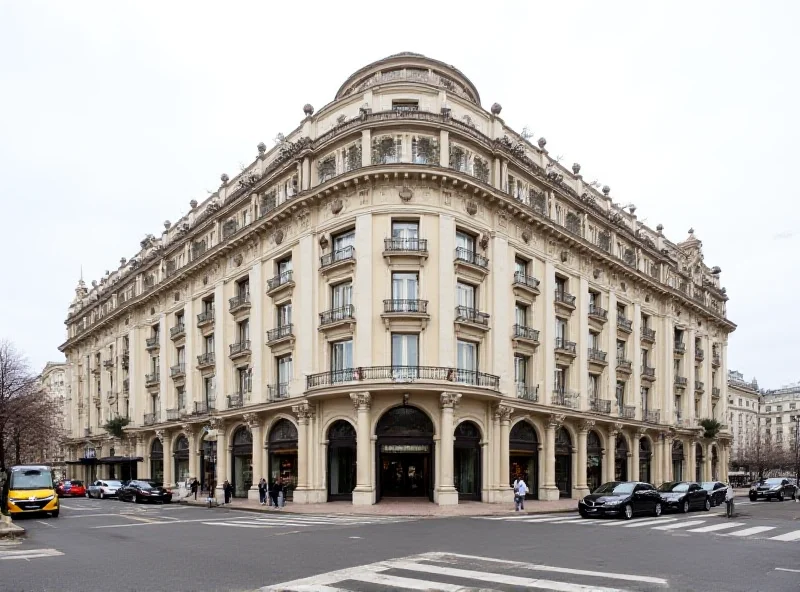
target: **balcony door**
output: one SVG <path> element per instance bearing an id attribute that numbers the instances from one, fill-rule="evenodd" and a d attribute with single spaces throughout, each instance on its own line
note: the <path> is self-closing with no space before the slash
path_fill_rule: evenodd
<path id="1" fill-rule="evenodd" d="M 417 367 L 419 364 L 419 336 L 416 334 L 404 334 L 392 333 L 392 376 L 393 380 L 409 380 L 415 378 L 417 374 Z"/>
<path id="2" fill-rule="evenodd" d="M 457 346 L 457 381 L 470 384 L 476 382 L 476 374 L 478 370 L 478 344 L 458 339 Z"/>
<path id="3" fill-rule="evenodd" d="M 355 245 L 355 230 L 353 230 L 333 237 L 333 249 L 334 253 Z"/>
<path id="4" fill-rule="evenodd" d="M 476 308 L 476 290 L 474 286 L 461 282 L 457 282 L 456 287 L 456 304 L 459 306 L 474 309 Z"/>
<path id="5" fill-rule="evenodd" d="M 392 222 L 392 239 L 415 240 L 419 238 L 419 226 L 418 222 L 406 222 L 399 221 L 395 222 Z"/>
<path id="6" fill-rule="evenodd" d="M 418 287 L 419 281 L 418 274 L 414 273 L 392 273 L 392 300 L 418 300 Z"/>
<path id="7" fill-rule="evenodd" d="M 284 327 L 292 324 L 292 303 L 287 303 L 282 305 L 278 306 L 277 313 L 277 327 Z"/>
<path id="8" fill-rule="evenodd" d="M 337 284 L 331 288 L 331 304 L 333 309 L 341 308 L 352 304 L 352 282 L 347 282 L 345 283 Z"/>
<path id="9" fill-rule="evenodd" d="M 461 232 L 456 232 L 456 248 L 466 252 L 475 253 L 475 238 L 467 233 Z"/>
<path id="10" fill-rule="evenodd" d="M 331 362 L 332 382 L 339 382 L 352 380 L 353 356 L 353 344 L 352 339 L 331 344 Z"/>

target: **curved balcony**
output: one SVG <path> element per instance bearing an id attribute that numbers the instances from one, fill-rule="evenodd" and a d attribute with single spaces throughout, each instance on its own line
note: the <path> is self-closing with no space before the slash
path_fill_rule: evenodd
<path id="1" fill-rule="evenodd" d="M 290 295 L 295 285 L 293 278 L 293 270 L 287 270 L 275 276 L 267 281 L 267 295 L 274 299 L 281 298 L 284 294 Z"/>
<path id="2" fill-rule="evenodd" d="M 487 258 L 471 250 L 459 246 L 455 251 L 454 265 L 456 274 L 473 281 L 480 282 L 485 278 L 489 270 L 489 262 Z"/>
<path id="3" fill-rule="evenodd" d="M 685 343 L 678 341 L 677 340 L 674 344 L 674 353 L 682 356 L 685 352 Z"/>
<path id="4" fill-rule="evenodd" d="M 266 344 L 271 348 L 276 348 L 287 343 L 291 346 L 295 338 L 293 330 L 294 327 L 292 323 L 288 323 L 267 331 L 266 338 L 267 339 Z"/>
<path id="5" fill-rule="evenodd" d="M 170 336 L 171 340 L 175 341 L 185 337 L 185 325 L 182 323 L 180 323 L 170 329 Z"/>
<path id="6" fill-rule="evenodd" d="M 674 379 L 674 384 L 676 389 L 685 389 L 688 383 L 688 379 L 686 377 L 680 376 L 675 376 Z"/>
<path id="7" fill-rule="evenodd" d="M 594 399 L 590 399 L 590 411 L 595 413 L 599 413 L 607 415 L 611 414 L 612 401 L 603 399 L 596 398 Z"/>
<path id="8" fill-rule="evenodd" d="M 251 354 L 251 342 L 248 340 L 242 340 L 242 341 L 235 343 L 230 344 L 229 357 L 233 360 Z"/>
<path id="9" fill-rule="evenodd" d="M 283 382 L 268 386 L 268 393 L 269 401 L 272 402 L 283 400 L 289 397 L 289 382 Z"/>
<path id="10" fill-rule="evenodd" d="M 381 316 L 387 329 L 408 330 L 424 330 L 430 317 L 427 311 L 428 304 L 428 300 L 410 299 L 388 299 L 383 301 L 383 312 Z"/>
<path id="11" fill-rule="evenodd" d="M 520 324 L 515 324 L 512 328 L 512 338 L 515 347 L 519 347 L 520 345 L 529 346 L 529 348 L 535 349 L 539 344 L 539 330 L 534 329 Z"/>
<path id="12" fill-rule="evenodd" d="M 557 310 L 568 313 L 570 313 L 575 310 L 576 306 L 575 304 L 576 300 L 575 296 L 557 288 L 554 292 L 554 302 Z"/>
<path id="13" fill-rule="evenodd" d="M 607 352 L 598 349 L 592 348 L 588 348 L 588 358 L 589 366 L 596 370 L 601 370 L 608 365 L 607 356 Z"/>
<path id="14" fill-rule="evenodd" d="M 617 373 L 621 373 L 630 375 L 632 372 L 632 362 L 627 359 L 618 357 L 616 367 Z"/>
<path id="15" fill-rule="evenodd" d="M 656 335 L 656 331 L 647 327 L 641 327 L 641 339 L 646 342 L 653 343 L 655 342 Z"/>
<path id="16" fill-rule="evenodd" d="M 355 253 L 355 248 L 351 245 L 320 256 L 320 271 L 325 275 L 332 275 L 335 273 L 346 273 L 352 270 L 356 264 Z"/>
<path id="17" fill-rule="evenodd" d="M 656 380 L 655 367 L 644 366 L 642 367 L 641 376 L 642 380 L 652 382 Z"/>
<path id="18" fill-rule="evenodd" d="M 607 321 L 608 312 L 604 308 L 591 304 L 590 303 L 588 315 L 590 326 L 597 330 L 601 330 Z"/>
<path id="19" fill-rule="evenodd" d="M 579 393 L 571 390 L 559 387 L 557 387 L 552 391 L 551 401 L 552 405 L 573 409 L 577 409 L 579 400 Z"/>
<path id="20" fill-rule="evenodd" d="M 170 368 L 170 375 L 172 379 L 183 378 L 185 375 L 185 363 L 180 363 L 175 365 Z"/>
<path id="21" fill-rule="evenodd" d="M 148 387 L 157 386 L 160 382 L 160 376 L 158 372 L 153 372 L 155 373 L 146 374 L 145 379 L 145 386 Z"/>
<path id="22" fill-rule="evenodd" d="M 515 384 L 517 398 L 536 403 L 539 399 L 538 393 L 539 385 L 528 385 L 524 383 L 517 383 Z"/>
<path id="23" fill-rule="evenodd" d="M 514 273 L 512 285 L 515 295 L 531 299 L 540 294 L 540 281 L 534 277 L 518 271 Z"/>
<path id="24" fill-rule="evenodd" d="M 229 312 L 233 314 L 241 311 L 248 310 L 251 306 L 250 292 L 248 292 L 233 297 L 229 299 Z"/>
<path id="25" fill-rule="evenodd" d="M 362 383 L 392 384 L 397 383 L 422 383 L 426 382 L 448 384 L 454 383 L 499 391 L 499 377 L 494 375 L 480 372 L 449 367 L 419 366 L 371 366 L 336 370 L 310 375 L 306 378 L 306 389 L 310 390 L 355 382 Z"/>
<path id="26" fill-rule="evenodd" d="M 214 324 L 214 309 L 210 309 L 197 315 L 197 327 L 200 328 Z"/>
<path id="27" fill-rule="evenodd" d="M 330 338 L 339 338 L 353 333 L 355 327 L 356 319 L 354 315 L 355 307 L 351 305 L 344 306 L 332 309 L 319 313 L 319 325 L 318 330 L 323 332 Z"/>
<path id="28" fill-rule="evenodd" d="M 416 263 L 423 265 L 428 256 L 427 240 L 418 238 L 400 238 L 395 237 L 384 239 L 384 248 L 383 255 L 388 265 L 397 264 L 412 264 Z"/>
<path id="29" fill-rule="evenodd" d="M 576 347 L 576 343 L 561 337 L 555 338 L 555 346 L 554 344 L 556 361 L 562 364 L 571 364 L 577 355 Z"/>
<path id="30" fill-rule="evenodd" d="M 617 319 L 617 328 L 621 331 L 627 333 L 632 333 L 632 325 L 633 325 L 632 321 L 618 314 Z"/>
<path id="31" fill-rule="evenodd" d="M 151 351 L 159 348 L 159 338 L 157 335 L 146 339 L 145 343 L 147 351 Z"/>
<path id="32" fill-rule="evenodd" d="M 695 351 L 695 360 L 698 361 L 703 361 L 705 356 L 704 354 L 704 350 L 701 348 L 696 348 Z"/>
<path id="33" fill-rule="evenodd" d="M 454 320 L 457 335 L 465 335 L 473 337 L 480 337 L 489 330 L 489 321 L 490 315 L 473 308 L 465 306 L 455 306 L 455 316 Z"/>
<path id="34" fill-rule="evenodd" d="M 197 356 L 197 368 L 199 369 L 212 368 L 215 364 L 215 352 L 206 352 L 208 353 L 201 354 Z"/>

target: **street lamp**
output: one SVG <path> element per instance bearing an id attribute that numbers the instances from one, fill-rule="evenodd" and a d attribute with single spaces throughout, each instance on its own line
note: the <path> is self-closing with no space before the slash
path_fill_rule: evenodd
<path id="1" fill-rule="evenodd" d="M 795 421 L 795 464 L 796 478 L 795 485 L 800 487 L 800 414 L 791 416 L 791 420 Z M 797 495 L 795 497 L 795 501 L 799 501 Z"/>

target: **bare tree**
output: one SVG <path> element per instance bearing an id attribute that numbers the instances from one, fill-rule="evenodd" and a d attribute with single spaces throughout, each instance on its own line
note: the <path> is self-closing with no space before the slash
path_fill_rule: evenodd
<path id="1" fill-rule="evenodd" d="M 770 434 L 757 428 L 744 446 L 739 449 L 733 461 L 736 466 L 759 478 L 780 475 L 791 470 L 795 465 L 794 446 L 788 448 L 779 443 L 774 441 Z"/>

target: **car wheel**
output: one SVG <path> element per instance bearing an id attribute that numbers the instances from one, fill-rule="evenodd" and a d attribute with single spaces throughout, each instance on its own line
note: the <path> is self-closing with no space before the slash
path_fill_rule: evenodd
<path id="1" fill-rule="evenodd" d="M 750 495 L 749 498 L 751 502 L 756 502 L 757 500 L 757 498 L 758 497 Z"/>
<path id="2" fill-rule="evenodd" d="M 776 497 L 776 498 L 778 502 L 782 502 L 784 498 L 783 497 L 783 492 L 779 492 Z"/>
<path id="3" fill-rule="evenodd" d="M 588 518 L 588 514 L 585 511 L 581 510 L 580 509 L 579 513 L 582 519 L 583 518 Z"/>
<path id="4" fill-rule="evenodd" d="M 624 508 L 624 519 L 626 520 L 630 520 L 633 516 L 633 508 L 631 504 L 626 504 Z"/>
<path id="5" fill-rule="evenodd" d="M 708 511 L 711 509 L 711 503 L 709 499 L 708 498 L 705 500 L 705 504 L 704 508 L 707 512 Z"/>
<path id="6" fill-rule="evenodd" d="M 135 503 L 139 503 L 139 504 L 143 503 L 144 500 L 140 497 L 138 496 L 139 495 L 135 496 Z"/>
<path id="7" fill-rule="evenodd" d="M 688 513 L 690 509 L 690 506 L 688 500 L 684 500 L 684 501 L 681 508 L 683 513 Z"/>
<path id="8" fill-rule="evenodd" d="M 654 516 L 659 518 L 662 512 L 662 507 L 661 503 L 656 503 L 654 510 Z"/>
<path id="9" fill-rule="evenodd" d="M 57 518 L 59 515 L 59 511 L 61 510 L 56 510 L 52 512 L 51 515 L 53 518 Z"/>
<path id="10" fill-rule="evenodd" d="M 104 498 L 104 494 L 103 494 L 102 490 L 98 493 L 98 497 L 99 499 L 103 499 Z"/>

